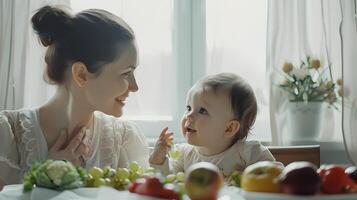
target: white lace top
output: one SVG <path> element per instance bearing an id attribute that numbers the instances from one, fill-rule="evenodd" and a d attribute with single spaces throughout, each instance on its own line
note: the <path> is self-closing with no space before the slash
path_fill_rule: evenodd
<path id="1" fill-rule="evenodd" d="M 32 110 L 0 111 L 0 179 L 7 184 L 13 184 L 22 182 L 24 175 L 30 168 L 32 163 L 37 160 L 47 158 L 48 148 L 46 141 L 39 124 L 39 116 L 37 108 Z M 147 141 L 136 125 L 130 122 L 124 121 L 114 117 L 106 115 L 100 112 L 95 112 L 94 128 L 93 135 L 93 146 L 94 152 L 87 162 L 85 167 L 89 168 L 95 166 L 110 166 L 114 168 L 121 167 L 126 167 L 130 162 L 137 161 L 143 167 L 149 167 L 148 160 L 149 150 Z"/>

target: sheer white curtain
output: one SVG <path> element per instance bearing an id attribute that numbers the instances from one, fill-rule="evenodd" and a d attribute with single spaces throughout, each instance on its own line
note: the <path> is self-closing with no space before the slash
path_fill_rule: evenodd
<path id="1" fill-rule="evenodd" d="M 46 65 L 44 60 L 45 54 L 45 49 L 40 43 L 37 36 L 34 32 L 31 25 L 30 20 L 33 14 L 40 8 L 46 5 L 59 5 L 69 7 L 69 0 L 31 0 L 28 8 L 30 12 L 28 18 L 26 19 L 28 23 L 27 29 L 28 29 L 26 41 L 26 53 L 24 89 L 24 103 L 23 107 L 28 108 L 32 107 L 36 107 L 46 102 L 54 93 L 56 89 L 54 85 L 50 85 L 45 82 L 43 77 L 45 70 Z"/>
<path id="2" fill-rule="evenodd" d="M 357 73 L 357 58 L 356 54 L 357 50 L 357 5 L 356 0 L 340 0 L 342 16 L 341 32 L 342 46 L 343 76 L 344 89 L 345 97 L 343 103 L 343 130 L 345 145 L 350 158 L 352 162 L 356 165 L 357 163 L 357 98 L 357 81 L 356 77 Z"/>
<path id="3" fill-rule="evenodd" d="M 2 0 L 0 3 L 0 110 L 9 109 L 15 109 L 23 106 L 24 78 L 26 55 L 26 50 L 25 52 L 28 21 L 29 9 L 29 1 L 13 0 Z"/>
<path id="4" fill-rule="evenodd" d="M 281 68 L 286 61 L 298 64 L 309 55 L 320 59 L 323 66 L 327 66 L 328 63 L 332 64 L 332 74 L 335 80 L 341 77 L 341 41 L 339 31 L 341 19 L 340 2 L 337 0 L 324 0 L 318 1 L 296 0 L 284 1 L 286 0 L 268 0 L 268 22 L 267 45 L 267 71 L 269 72 L 270 84 L 270 114 L 273 144 L 281 145 L 288 143 L 285 136 L 289 131 L 287 124 L 287 114 L 286 110 L 287 102 L 287 98 L 283 98 L 281 91 L 277 86 L 282 79 Z M 332 109 L 324 108 L 324 114 L 320 132 L 320 136 L 319 141 L 342 141 L 341 120 L 341 113 Z M 328 71 L 325 76 L 329 76 Z"/>
<path id="5" fill-rule="evenodd" d="M 260 0 L 225 0 L 224 2 L 217 0 L 206 0 L 206 36 L 207 40 L 206 61 L 206 74 L 212 74 L 222 72 L 230 72 L 235 73 L 244 78 L 253 88 L 256 94 L 258 102 L 258 115 L 250 137 L 264 141 L 270 141 L 271 139 L 267 93 L 266 70 L 266 65 L 265 61 L 266 55 L 265 51 L 266 47 L 266 28 L 267 2 Z"/>
<path id="6" fill-rule="evenodd" d="M 48 91 L 52 91 L 52 95 L 54 89 L 44 83 L 42 76 L 44 68 L 44 49 L 39 44 L 35 35 L 32 30 L 30 19 L 37 9 L 45 5 L 54 4 L 68 5 L 68 0 L 62 0 L 55 1 L 45 0 L 33 0 L 29 1 L 15 0 L 4 0 L 0 2 L 0 48 L 0 110 L 9 109 L 17 109 L 25 107 L 33 107 L 39 105 L 48 99 Z"/>

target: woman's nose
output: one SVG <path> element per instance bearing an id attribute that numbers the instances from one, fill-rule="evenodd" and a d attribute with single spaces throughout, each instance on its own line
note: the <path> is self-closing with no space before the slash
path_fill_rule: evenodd
<path id="1" fill-rule="evenodd" d="M 138 91 L 138 86 L 136 80 L 134 76 L 133 75 L 129 82 L 129 91 L 134 92 Z"/>

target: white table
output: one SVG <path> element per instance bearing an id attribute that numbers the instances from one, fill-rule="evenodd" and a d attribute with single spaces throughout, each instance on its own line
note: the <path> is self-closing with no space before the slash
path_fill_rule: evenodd
<path id="1" fill-rule="evenodd" d="M 115 200 L 123 200 L 127 199 L 134 200 L 159 200 L 156 198 L 152 198 L 134 194 L 127 191 L 118 191 L 114 189 L 109 187 L 91 188 L 80 188 L 72 190 L 67 190 L 61 192 L 44 188 L 34 188 L 31 192 L 23 193 L 23 186 L 19 184 L 20 185 L 9 185 L 4 187 L 3 191 L 0 192 L 0 200 L 45 200 L 49 199 L 54 200 L 69 200 L 73 199 L 80 200 L 92 200 L 96 199 Z M 219 200 L 245 200 L 240 194 L 240 190 L 234 187 L 224 187 L 221 191 Z M 187 197 L 184 199 L 188 199 Z"/>
<path id="2" fill-rule="evenodd" d="M 61 191 L 63 192 L 42 188 L 34 188 L 31 192 L 23 193 L 22 185 L 9 185 L 4 188 L 0 193 L 0 200 L 45 200 L 49 199 L 54 200 L 92 200 L 96 199 L 115 200 L 163 200 L 156 198 L 152 198 L 131 193 L 127 191 L 118 191 L 114 189 L 109 187 L 91 188 L 82 188 L 71 190 Z M 357 200 L 357 194 L 326 195 L 304 196 L 297 196 L 280 194 L 266 193 L 246 193 L 238 188 L 234 187 L 229 187 L 225 186 L 222 189 L 218 200 Z M 189 197 L 185 196 L 184 200 L 189 200 Z"/>

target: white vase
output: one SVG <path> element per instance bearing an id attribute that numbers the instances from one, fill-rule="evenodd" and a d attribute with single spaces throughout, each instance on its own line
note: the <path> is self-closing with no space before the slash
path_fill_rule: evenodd
<path id="1" fill-rule="evenodd" d="M 288 111 L 287 115 L 288 125 L 288 131 L 287 136 L 289 141 L 293 143 L 296 142 L 312 142 L 317 140 L 319 136 L 320 130 L 322 111 L 323 111 L 322 106 L 322 102 L 310 102 L 306 103 L 302 102 L 288 102 Z"/>

